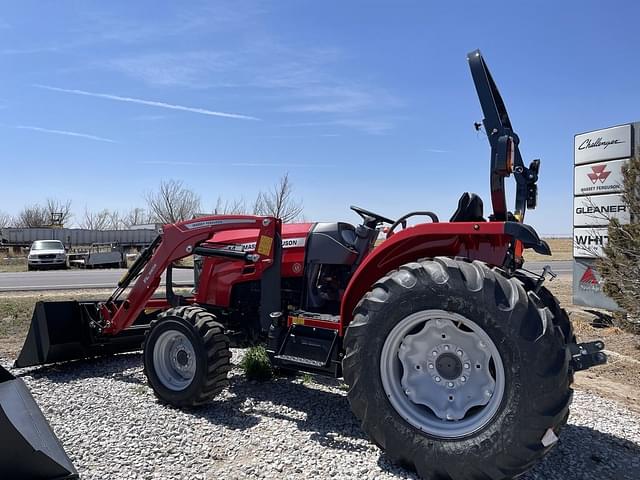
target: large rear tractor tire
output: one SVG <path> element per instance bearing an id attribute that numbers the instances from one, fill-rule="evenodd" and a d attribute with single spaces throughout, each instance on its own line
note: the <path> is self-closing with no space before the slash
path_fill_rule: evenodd
<path id="1" fill-rule="evenodd" d="M 158 398 L 163 402 L 178 407 L 192 407 L 207 403 L 228 385 L 227 373 L 230 369 L 230 359 L 229 340 L 224 333 L 223 326 L 216 321 L 215 316 L 201 307 L 191 306 L 182 306 L 164 311 L 152 323 L 143 345 L 144 369 L 149 384 Z"/>
<path id="2" fill-rule="evenodd" d="M 561 428 L 566 422 L 572 397 L 570 359 L 565 336 L 568 319 L 553 316 L 565 314 L 560 308 L 552 310 L 527 285 L 515 278 L 509 278 L 481 262 L 439 257 L 435 259 L 406 264 L 379 280 L 359 303 L 345 336 L 344 378 L 349 386 L 348 396 L 353 412 L 361 420 L 363 429 L 385 452 L 391 461 L 417 471 L 424 479 L 493 480 L 512 478 L 532 467 L 556 442 Z"/>

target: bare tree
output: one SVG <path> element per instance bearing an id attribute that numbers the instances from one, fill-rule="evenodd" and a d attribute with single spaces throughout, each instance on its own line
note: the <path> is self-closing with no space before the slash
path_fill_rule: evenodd
<path id="1" fill-rule="evenodd" d="M 72 203 L 70 200 L 64 201 L 59 200 L 54 198 L 48 198 L 44 208 L 47 210 L 49 218 L 49 224 L 52 224 L 54 219 L 61 225 L 65 224 L 71 219 L 73 215 L 71 211 L 71 207 Z"/>
<path id="2" fill-rule="evenodd" d="M 272 189 L 265 192 L 260 192 L 257 197 L 254 206 L 254 213 L 260 215 L 267 215 L 279 218 L 284 222 L 290 222 L 299 218 L 303 211 L 303 206 L 301 201 L 297 201 L 293 196 L 293 186 L 287 172 Z"/>
<path id="3" fill-rule="evenodd" d="M 174 223 L 192 218 L 200 209 L 200 197 L 195 192 L 184 186 L 183 182 L 174 180 L 170 180 L 161 182 L 157 191 L 148 193 L 146 199 L 151 217 L 154 221 L 161 223 Z"/>
<path id="4" fill-rule="evenodd" d="M 613 298 L 628 315 L 628 319 L 633 320 L 636 329 L 640 328 L 640 304 L 637 300 L 640 296 L 640 156 L 630 159 L 628 164 L 623 171 L 623 199 L 630 213 L 631 220 L 630 224 L 621 224 L 618 219 L 611 219 L 608 228 L 608 244 L 603 248 L 604 256 L 598 259 L 598 267 L 604 279 L 604 292 Z"/>
<path id="5" fill-rule="evenodd" d="M 50 216 L 48 210 L 42 206 L 34 203 L 33 205 L 25 206 L 19 213 L 16 218 L 15 223 L 17 227 L 26 228 L 47 227 L 50 223 Z"/>
<path id="6" fill-rule="evenodd" d="M 112 210 L 114 211 L 109 211 L 108 225 L 108 229 L 115 230 L 119 230 L 123 228 L 124 228 L 122 219 L 121 218 L 120 213 L 116 210 Z"/>
<path id="7" fill-rule="evenodd" d="M 134 225 L 140 225 L 144 224 L 149 223 L 149 219 L 144 208 L 134 207 L 127 213 L 122 217 L 122 222 L 124 227 L 128 228 Z"/>
<path id="8" fill-rule="evenodd" d="M 57 225 L 63 225 L 72 218 L 71 205 L 71 201 L 62 201 L 48 197 L 44 205 L 36 204 L 24 207 L 17 217 L 15 221 L 16 226 L 26 228 L 46 227 L 51 226 L 55 223 Z"/>
<path id="9" fill-rule="evenodd" d="M 247 205 L 244 198 L 235 199 L 232 201 L 227 200 L 223 202 L 222 198 L 218 197 L 214 210 L 214 214 L 222 214 L 229 215 L 242 214 L 246 214 L 250 211 L 247 207 Z"/>
<path id="10" fill-rule="evenodd" d="M 0 211 L 0 228 L 6 228 L 10 226 L 13 222 L 13 220 L 11 216 L 5 212 Z"/>
<path id="11" fill-rule="evenodd" d="M 85 208 L 83 219 L 80 223 L 80 227 L 83 228 L 93 230 L 104 230 L 108 228 L 110 221 L 110 212 L 106 209 L 96 212 L 92 212 Z"/>

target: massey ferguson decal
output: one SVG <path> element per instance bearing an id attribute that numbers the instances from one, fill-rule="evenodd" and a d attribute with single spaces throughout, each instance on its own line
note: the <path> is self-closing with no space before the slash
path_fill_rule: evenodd
<path id="1" fill-rule="evenodd" d="M 574 159 L 576 165 L 605 160 L 629 157 L 632 156 L 632 150 L 631 125 L 624 125 L 582 134 L 574 136 Z"/>
<path id="2" fill-rule="evenodd" d="M 628 161 L 628 159 L 623 159 L 592 164 L 577 166 L 574 171 L 574 195 L 588 195 L 621 192 L 623 187 L 623 167 Z"/>
<path id="3" fill-rule="evenodd" d="M 607 246 L 608 238 L 608 228 L 575 228 L 573 238 L 573 256 L 576 258 L 594 258 L 603 256 L 603 247 Z"/>
<path id="4" fill-rule="evenodd" d="M 286 238 L 282 239 L 282 248 L 290 248 L 301 247 L 305 246 L 306 240 L 304 236 L 299 238 Z M 256 243 L 254 242 L 237 245 L 229 245 L 225 248 L 232 250 L 236 250 L 240 247 L 243 251 L 254 251 L 256 247 Z"/>
<path id="5" fill-rule="evenodd" d="M 185 224 L 185 227 L 191 230 L 195 229 L 206 228 L 212 226 L 226 224 L 242 224 L 255 223 L 255 219 L 212 219 L 210 220 L 205 220 L 197 221 Z"/>
<path id="6" fill-rule="evenodd" d="M 629 223 L 630 219 L 630 212 L 621 195 L 614 194 L 612 195 L 598 195 L 574 198 L 574 227 L 599 226 L 606 226 L 611 219 L 615 218 L 624 224 Z"/>

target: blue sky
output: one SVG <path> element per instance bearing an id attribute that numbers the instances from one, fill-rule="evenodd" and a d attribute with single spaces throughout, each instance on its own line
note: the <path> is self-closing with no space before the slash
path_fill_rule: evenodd
<path id="1" fill-rule="evenodd" d="M 526 162 L 541 157 L 540 206 L 526 217 L 541 233 L 570 233 L 571 218 L 573 134 L 640 119 L 636 21 L 640 13 L 638 2 L 514 2 L 508 3 L 400 1 L 157 2 L 22 1 L 4 3 L 0 18 L 0 170 L 2 177 L 0 210 L 14 214 L 24 205 L 50 198 L 71 199 L 78 218 L 83 211 L 144 206 L 143 196 L 163 179 L 180 179 L 201 195 L 204 209 L 213 209 L 217 197 L 250 199 L 289 171 L 309 220 L 356 220 L 348 205 L 356 204 L 392 217 L 416 209 L 429 209 L 449 218 L 462 191 L 477 191 L 489 205 L 488 178 L 489 147 L 484 135 L 473 131 L 473 123 L 482 117 L 465 57 L 470 50 L 481 48 L 506 102 Z"/>

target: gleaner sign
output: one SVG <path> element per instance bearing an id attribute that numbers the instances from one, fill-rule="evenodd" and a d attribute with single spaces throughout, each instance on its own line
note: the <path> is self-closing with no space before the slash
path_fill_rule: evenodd
<path id="1" fill-rule="evenodd" d="M 616 218 L 622 223 L 628 223 L 630 219 L 630 215 L 628 207 L 623 200 L 622 196 L 617 194 L 611 195 L 598 195 L 574 198 L 574 227 L 595 226 L 607 226 L 611 218 Z"/>
<path id="2" fill-rule="evenodd" d="M 632 148 L 631 125 L 623 125 L 593 132 L 576 135 L 574 139 L 575 164 L 579 165 L 591 162 L 605 160 L 630 157 Z"/>

